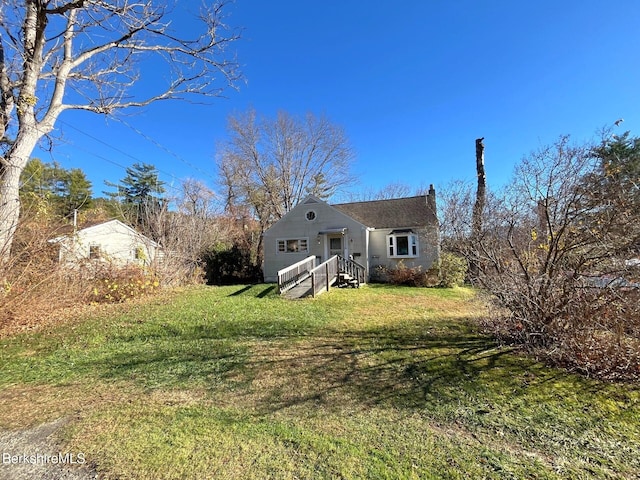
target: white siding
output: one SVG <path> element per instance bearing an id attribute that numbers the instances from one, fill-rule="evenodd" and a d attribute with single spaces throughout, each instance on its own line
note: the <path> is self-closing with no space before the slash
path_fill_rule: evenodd
<path id="1" fill-rule="evenodd" d="M 345 228 L 343 243 L 348 255 L 361 254 L 353 258 L 358 262 L 364 264 L 366 260 L 366 227 L 322 201 L 314 200 L 318 203 L 299 204 L 268 230 L 264 234 L 264 258 L 263 271 L 266 282 L 277 282 L 277 272 L 282 269 L 305 258 L 310 255 L 314 255 L 324 262 L 328 250 L 327 241 L 327 235 L 319 233 Z M 287 239 L 308 239 L 308 251 L 296 253 L 278 252 L 278 241 Z M 306 218 L 309 211 L 315 212 L 315 217 L 311 221 Z"/>
<path id="2" fill-rule="evenodd" d="M 401 260 L 406 267 L 412 268 L 417 267 L 421 267 L 424 272 L 430 269 L 439 257 L 439 245 L 438 232 L 436 228 L 430 229 L 422 229 L 412 228 L 411 230 L 418 235 L 418 257 L 412 258 L 390 258 L 389 255 L 387 241 L 388 235 L 394 230 L 402 230 L 400 229 L 377 229 L 370 232 L 369 252 L 370 254 L 370 268 L 374 269 L 378 266 L 383 266 L 387 268 L 395 268 Z"/>
<path id="3" fill-rule="evenodd" d="M 366 267 L 367 279 L 377 266 L 395 268 L 401 260 L 408 268 L 421 267 L 423 271 L 429 270 L 439 258 L 439 233 L 437 225 L 421 227 L 406 227 L 418 236 L 418 256 L 414 258 L 390 258 L 387 246 L 388 235 L 394 230 L 406 230 L 402 228 L 387 229 L 383 228 L 369 228 L 324 202 L 310 197 L 312 203 L 301 203 L 293 209 L 278 222 L 264 233 L 264 258 L 263 271 L 266 282 L 277 282 L 277 272 L 311 255 L 315 255 L 322 261 L 327 260 L 328 246 L 328 234 L 322 233 L 345 228 L 343 240 L 347 255 L 353 256 L 354 260 Z M 300 252 L 278 252 L 278 242 L 286 239 L 307 239 L 308 251 Z M 307 215 L 312 210 L 316 215 Z"/>
<path id="4" fill-rule="evenodd" d="M 147 265 L 155 261 L 160 252 L 157 244 L 121 222 L 114 220 L 80 230 L 73 235 L 52 240 L 60 245 L 60 263 L 71 264 L 91 260 L 107 262 L 120 265 L 132 264 Z M 91 258 L 91 254 L 99 251 L 100 258 Z"/>

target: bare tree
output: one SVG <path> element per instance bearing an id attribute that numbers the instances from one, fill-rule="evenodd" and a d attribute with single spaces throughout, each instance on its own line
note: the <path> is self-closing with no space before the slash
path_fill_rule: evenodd
<path id="1" fill-rule="evenodd" d="M 442 247 L 447 250 L 460 253 L 467 250 L 471 233 L 473 198 L 473 186 L 470 182 L 461 180 L 455 180 L 439 189 L 438 195 L 438 217 L 440 224 Z"/>
<path id="2" fill-rule="evenodd" d="M 147 216 L 143 221 L 155 234 L 158 241 L 165 251 L 162 262 L 155 266 L 166 282 L 174 284 L 202 280 L 204 260 L 209 251 L 213 250 L 220 244 L 225 243 L 231 234 L 231 230 L 220 214 L 218 201 L 215 193 L 199 180 L 187 179 L 182 182 L 179 194 L 162 203 L 161 208 L 151 208 L 143 210 Z M 176 207 L 170 209 L 170 204 Z"/>
<path id="3" fill-rule="evenodd" d="M 414 190 L 410 185 L 400 182 L 392 182 L 378 189 L 368 187 L 360 191 L 350 192 L 345 195 L 345 201 L 354 202 L 381 200 L 406 197 L 410 196 L 413 194 L 417 196 L 427 191 L 429 189 L 422 186 Z"/>
<path id="4" fill-rule="evenodd" d="M 176 0 L 172 5 L 154 0 L 7 0 L 0 3 L 0 137 L 2 152 L 0 159 L 0 261 L 8 258 L 19 216 L 20 206 L 18 192 L 20 175 L 37 143 L 52 132 L 61 113 L 71 109 L 107 114 L 129 107 L 142 107 L 157 101 L 169 99 L 186 99 L 196 96 L 216 96 L 238 79 L 237 63 L 226 52 L 229 43 L 239 38 L 222 23 L 225 2 L 212 4 L 204 3 L 197 19 L 199 27 L 192 23 L 187 33 L 174 31 L 170 19 L 173 8 L 179 8 Z M 167 78 L 167 83 L 156 91 L 141 93 L 141 89 L 133 89 L 139 80 L 143 63 L 153 62 L 154 76 Z M 159 72 L 160 65 L 167 66 L 164 74 Z"/>
<path id="5" fill-rule="evenodd" d="M 486 323 L 498 332 L 531 346 L 540 347 L 561 363 L 609 377 L 635 375 L 640 371 L 640 264 L 638 260 L 640 232 L 640 195 L 636 184 L 640 167 L 640 140 L 625 136 L 604 138 L 600 144 L 574 144 L 566 136 L 529 154 L 517 165 L 511 183 L 501 191 L 486 190 L 482 208 L 481 229 L 476 229 L 474 185 L 469 182 L 456 182 L 440 190 L 439 213 L 444 248 L 463 256 L 469 264 L 478 266 L 471 279 L 488 292 L 498 308 Z"/>
<path id="6" fill-rule="evenodd" d="M 472 237 L 471 246 L 477 245 L 482 234 L 483 224 L 483 215 L 486 202 L 486 177 L 484 165 L 484 137 L 475 140 L 476 152 L 476 162 L 477 184 L 476 194 L 472 214 Z M 480 267 L 477 262 L 477 255 L 474 255 L 470 263 L 469 270 L 471 278 L 476 279 Z"/>
<path id="7" fill-rule="evenodd" d="M 220 148 L 218 158 L 220 180 L 225 189 L 227 207 L 233 207 L 243 204 L 250 205 L 264 229 L 280 218 L 310 193 L 326 199 L 351 182 L 349 169 L 354 153 L 342 128 L 332 123 L 325 117 L 317 117 L 310 113 L 302 118 L 296 118 L 285 112 L 279 112 L 275 119 L 259 118 L 253 109 L 246 113 L 230 117 L 228 122 L 229 138 Z"/>

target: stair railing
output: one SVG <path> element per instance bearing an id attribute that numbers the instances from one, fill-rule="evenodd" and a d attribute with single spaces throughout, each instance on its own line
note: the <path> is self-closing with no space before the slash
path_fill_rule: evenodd
<path id="1" fill-rule="evenodd" d="M 365 283 L 366 281 L 365 275 L 366 271 L 365 267 L 354 260 L 338 256 L 338 266 L 340 271 L 348 275 L 352 278 L 357 280 L 358 285 Z"/>

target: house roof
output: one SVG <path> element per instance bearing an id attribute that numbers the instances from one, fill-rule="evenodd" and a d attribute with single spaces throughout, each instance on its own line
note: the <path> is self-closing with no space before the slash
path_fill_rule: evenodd
<path id="1" fill-rule="evenodd" d="M 121 227 L 127 231 L 132 235 L 142 239 L 154 246 L 159 247 L 159 244 L 158 244 L 133 228 L 116 219 L 113 219 L 105 222 L 92 222 L 84 225 L 74 232 L 72 226 L 70 232 L 49 240 L 50 243 L 62 242 L 79 234 L 90 232 L 99 228 L 112 225 Z"/>
<path id="2" fill-rule="evenodd" d="M 437 225 L 438 221 L 434 211 L 429 207 L 427 194 L 419 196 L 394 199 L 335 204 L 331 206 L 368 227 L 381 228 L 419 227 L 427 225 Z"/>

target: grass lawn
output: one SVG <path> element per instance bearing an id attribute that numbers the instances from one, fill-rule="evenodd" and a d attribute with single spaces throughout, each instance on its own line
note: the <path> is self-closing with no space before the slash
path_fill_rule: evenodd
<path id="1" fill-rule="evenodd" d="M 0 416 L 1 429 L 20 429 L 63 417 L 71 419 L 61 434 L 65 451 L 83 452 L 103 478 L 125 479 L 324 478 L 514 478 L 638 478 L 640 474 L 640 386 L 602 383 L 549 368 L 494 344 L 491 339 L 475 332 L 472 320 L 485 312 L 470 289 L 418 289 L 370 285 L 357 290 L 336 290 L 315 299 L 289 301 L 279 298 L 269 284 L 249 287 L 194 288 L 143 304 L 132 304 L 41 332 L 10 337 L 0 341 L 0 404 L 7 413 Z"/>

